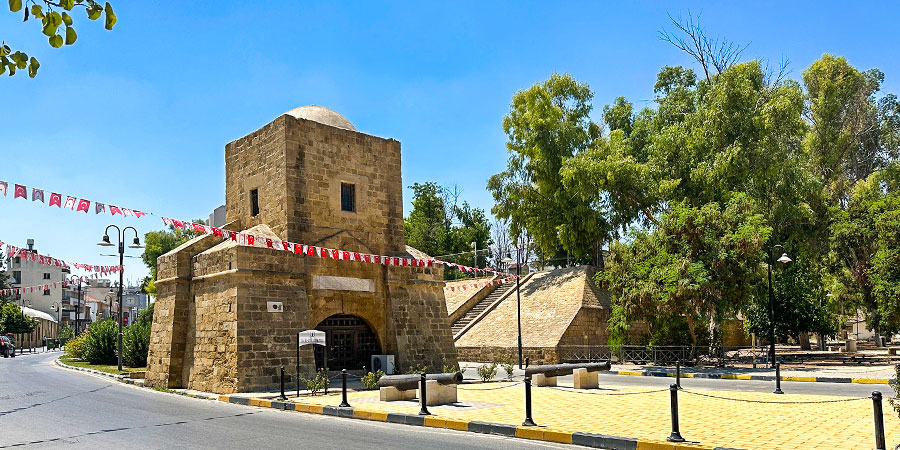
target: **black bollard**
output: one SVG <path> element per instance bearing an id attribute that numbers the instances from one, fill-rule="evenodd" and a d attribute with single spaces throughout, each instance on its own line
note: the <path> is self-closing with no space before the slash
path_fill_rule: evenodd
<path id="1" fill-rule="evenodd" d="M 681 385 L 680 381 L 681 379 L 681 361 L 680 359 L 676 361 L 676 384 L 679 390 L 680 388 L 681 390 Z"/>
<path id="2" fill-rule="evenodd" d="M 875 425 L 875 436 L 876 446 L 875 450 L 886 450 L 885 436 L 882 405 L 882 395 L 880 391 L 874 391 L 871 397 L 873 401 L 873 405 Z"/>
<path id="3" fill-rule="evenodd" d="M 426 375 L 424 371 L 421 375 L 420 384 L 420 403 L 421 407 L 419 415 L 431 415 L 427 408 L 426 381 Z"/>
<path id="4" fill-rule="evenodd" d="M 776 382 L 776 388 L 774 392 L 776 394 L 784 394 L 784 393 L 781 388 L 780 363 L 776 363 L 775 366 L 776 370 L 776 374 L 775 378 Z"/>
<path id="5" fill-rule="evenodd" d="M 537 426 L 532 418 L 532 409 L 531 386 L 531 376 L 526 376 L 524 380 L 525 386 L 525 403 L 526 417 L 523 426 Z"/>
<path id="6" fill-rule="evenodd" d="M 342 401 L 339 407 L 351 407 L 347 400 L 347 373 L 346 369 L 342 369 L 342 374 L 341 372 L 342 380 Z"/>
<path id="7" fill-rule="evenodd" d="M 284 400 L 286 399 L 285 390 L 285 370 L 283 364 L 280 368 L 280 390 L 281 394 L 279 399 Z"/>
<path id="8" fill-rule="evenodd" d="M 526 368 L 529 367 L 530 360 L 529 357 L 525 357 L 525 366 Z"/>
<path id="9" fill-rule="evenodd" d="M 671 412 L 672 430 L 670 434 L 667 438 L 667 441 L 672 442 L 685 442 L 685 439 L 681 436 L 679 428 L 678 407 L 678 399 L 677 397 L 678 387 L 675 383 L 670 385 L 671 407 Z"/>

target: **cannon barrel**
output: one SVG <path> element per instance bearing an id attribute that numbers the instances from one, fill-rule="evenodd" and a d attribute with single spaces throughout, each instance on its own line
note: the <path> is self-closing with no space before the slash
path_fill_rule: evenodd
<path id="1" fill-rule="evenodd" d="M 417 389 L 422 376 L 415 374 L 408 374 L 406 375 L 386 375 L 381 377 L 378 382 L 378 387 L 394 387 L 401 390 Z M 460 384 L 463 380 L 463 376 L 461 372 L 449 373 L 426 374 L 426 380 L 435 381 L 442 385 L 447 385 Z"/>
<path id="2" fill-rule="evenodd" d="M 603 371 L 608 371 L 611 367 L 610 361 L 595 363 L 574 363 L 547 365 L 532 366 L 525 369 L 525 375 L 529 377 L 536 374 L 542 374 L 548 377 L 553 377 L 573 374 L 574 369 L 586 369 L 590 372 Z"/>

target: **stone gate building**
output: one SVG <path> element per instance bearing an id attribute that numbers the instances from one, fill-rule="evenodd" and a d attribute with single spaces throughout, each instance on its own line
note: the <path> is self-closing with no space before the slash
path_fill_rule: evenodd
<path id="1" fill-rule="evenodd" d="M 315 328 L 327 332 L 329 370 L 362 368 L 373 354 L 395 354 L 397 367 L 424 366 L 435 368 L 455 362 L 457 358 L 445 304 L 442 267 L 401 267 L 310 257 L 265 248 L 244 246 L 209 235 L 196 238 L 158 258 L 157 293 L 146 382 L 154 386 L 189 388 L 219 393 L 233 393 L 275 388 L 279 381 L 279 367 L 295 368 L 298 331 Z M 294 109 L 254 132 L 226 145 L 226 229 L 322 247 L 393 256 L 426 257 L 404 243 L 400 142 L 360 133 L 344 117 L 324 107 L 309 106 Z M 308 377 L 325 364 L 324 355 L 307 346 L 301 348 L 301 372 Z M 282 312 L 268 312 L 269 302 L 282 302 Z"/>

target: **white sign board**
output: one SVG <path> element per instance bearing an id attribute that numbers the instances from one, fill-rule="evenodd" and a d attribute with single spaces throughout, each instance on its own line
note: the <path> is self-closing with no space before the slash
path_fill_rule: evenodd
<path id="1" fill-rule="evenodd" d="M 326 334 L 324 331 L 312 330 L 306 330 L 299 333 L 299 346 L 307 345 L 312 344 L 326 346 Z"/>

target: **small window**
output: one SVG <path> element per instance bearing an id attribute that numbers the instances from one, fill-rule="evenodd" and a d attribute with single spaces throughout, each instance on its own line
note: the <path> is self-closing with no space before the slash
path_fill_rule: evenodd
<path id="1" fill-rule="evenodd" d="M 21 279 L 22 279 L 21 275 L 21 271 L 13 271 L 13 284 L 21 284 Z"/>
<path id="2" fill-rule="evenodd" d="M 50 273 L 43 273 L 43 279 L 48 280 L 50 279 Z"/>
<path id="3" fill-rule="evenodd" d="M 356 212 L 355 197 L 355 184 L 343 183 L 341 185 L 341 211 Z"/>
<path id="4" fill-rule="evenodd" d="M 45 289 L 43 292 L 44 297 L 45 296 L 49 296 L 50 295 L 50 291 L 49 289 Z"/>
<path id="5" fill-rule="evenodd" d="M 250 192 L 250 200 L 251 216 L 257 216 L 259 213 L 259 208 L 258 189 L 252 189 Z"/>
<path id="6" fill-rule="evenodd" d="M 20 264 L 21 262 L 21 258 L 19 257 L 15 257 L 14 260 L 15 264 Z"/>

